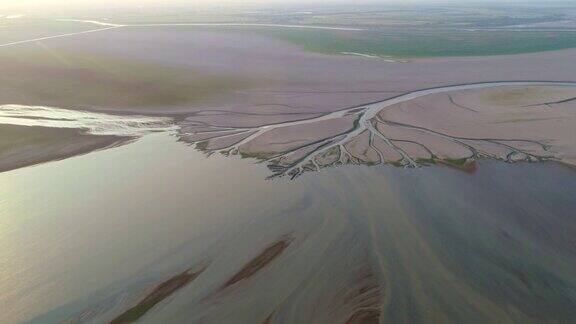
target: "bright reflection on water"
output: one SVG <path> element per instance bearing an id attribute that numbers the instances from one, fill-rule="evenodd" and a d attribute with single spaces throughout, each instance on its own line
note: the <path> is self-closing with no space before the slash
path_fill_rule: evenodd
<path id="1" fill-rule="evenodd" d="M 72 128 L 85 129 L 89 134 L 100 135 L 135 136 L 140 136 L 151 132 L 164 131 L 170 130 L 175 128 L 171 125 L 171 118 L 139 116 L 135 115 L 115 115 L 47 107 L 37 106 L 3 105 L 0 108 L 0 124 L 8 124 L 24 126 L 37 126 L 61 128 Z"/>
<path id="2" fill-rule="evenodd" d="M 275 206 L 289 205 L 298 196 L 297 188 L 282 184 L 274 186 L 289 189 L 283 199 L 278 190 L 272 192 L 261 189 L 271 183 L 264 181 L 265 171 L 247 161 L 236 161 L 234 170 L 225 158 L 208 159 L 184 145 L 177 143 L 175 138 L 164 133 L 147 136 L 133 144 L 66 160 L 0 174 L 0 296 L 0 305 L 4 305 L 0 317 L 2 323 L 20 322 L 64 304 L 86 296 L 113 283 L 130 282 L 155 263 L 171 269 L 175 260 L 163 264 L 160 259 L 175 252 L 178 246 L 193 238 L 201 238 L 198 245 L 188 250 L 185 257 L 190 260 L 213 242 L 231 225 L 244 220 L 254 212 L 254 208 L 271 210 Z M 183 259 L 185 263 L 196 262 Z"/>

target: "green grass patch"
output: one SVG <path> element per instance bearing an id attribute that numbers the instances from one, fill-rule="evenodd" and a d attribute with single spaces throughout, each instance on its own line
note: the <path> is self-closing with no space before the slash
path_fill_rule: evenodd
<path id="1" fill-rule="evenodd" d="M 258 29 L 256 32 L 275 38 L 295 44 L 308 51 L 329 54 L 340 54 L 344 52 L 352 52 L 385 57 L 398 58 L 436 57 L 447 56 L 471 56 L 515 54 L 546 51 L 576 47 L 576 32 L 532 31 L 515 32 L 511 31 L 479 31 L 454 30 L 448 31 L 404 30 L 376 31 L 340 31 L 316 30 L 263 29 Z"/>

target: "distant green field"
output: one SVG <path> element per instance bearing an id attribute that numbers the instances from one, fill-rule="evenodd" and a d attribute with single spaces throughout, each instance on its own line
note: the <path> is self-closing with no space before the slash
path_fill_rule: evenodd
<path id="1" fill-rule="evenodd" d="M 455 56 L 501 55 L 548 51 L 576 47 L 576 32 L 532 31 L 503 31 L 499 30 L 469 31 L 462 30 L 442 31 L 438 30 L 430 31 L 419 30 L 405 31 L 367 31 L 363 32 L 345 31 L 272 29 L 259 29 L 257 32 L 298 45 L 309 51 L 330 54 L 338 54 L 344 52 L 354 52 L 372 55 L 395 58 L 405 58 Z"/>

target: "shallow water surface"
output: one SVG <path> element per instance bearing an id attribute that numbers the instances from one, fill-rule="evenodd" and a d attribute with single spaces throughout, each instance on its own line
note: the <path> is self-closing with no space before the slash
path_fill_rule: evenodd
<path id="1" fill-rule="evenodd" d="M 507 165 L 500 162 L 482 162 L 474 175 L 441 166 L 411 170 L 388 167 L 348 166 L 305 175 L 293 181 L 286 179 L 266 180 L 267 170 L 251 161 L 214 155 L 208 158 L 165 132 L 146 136 L 126 146 L 0 174 L 0 306 L 0 322 L 124 322 L 137 319 L 152 323 L 280 323 L 523 322 L 576 321 L 576 216 L 576 172 L 553 163 Z"/>

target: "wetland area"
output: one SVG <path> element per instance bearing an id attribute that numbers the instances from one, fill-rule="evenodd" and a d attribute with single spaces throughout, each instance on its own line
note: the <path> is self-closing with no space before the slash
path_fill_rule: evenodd
<path id="1" fill-rule="evenodd" d="M 400 16 L 374 11 L 361 12 L 285 13 L 275 20 L 270 12 L 214 17 L 212 13 L 185 21 L 181 16 L 136 20 L 134 16 L 39 19 L 23 17 L 0 25 L 0 192 L 0 323 L 314 323 L 573 323 L 576 319 L 576 52 L 570 14 L 525 11 L 523 17 L 493 18 L 499 7 L 470 23 L 437 21 L 439 13 L 422 16 L 407 38 L 396 28 L 414 17 L 404 10 Z M 441 41 L 419 44 L 433 18 L 439 29 L 454 28 Z M 480 30 L 459 47 L 453 44 L 472 27 Z M 388 16 L 391 25 L 373 23 Z M 470 12 L 460 8 L 466 22 Z"/>

